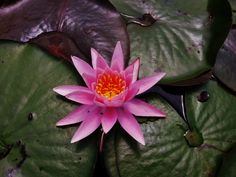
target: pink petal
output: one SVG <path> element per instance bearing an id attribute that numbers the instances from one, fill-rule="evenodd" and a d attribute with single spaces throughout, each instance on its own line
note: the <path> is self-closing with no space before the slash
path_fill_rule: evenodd
<path id="1" fill-rule="evenodd" d="M 140 59 L 139 58 L 135 60 L 133 64 L 134 65 L 133 74 L 133 78 L 132 83 L 133 83 L 137 80 L 139 72 L 140 64 Z"/>
<path id="2" fill-rule="evenodd" d="M 114 50 L 111 62 L 111 69 L 119 71 L 123 71 L 124 67 L 124 58 L 122 49 L 121 44 L 122 43 L 118 42 L 117 43 Z"/>
<path id="3" fill-rule="evenodd" d="M 99 68 L 104 69 L 108 68 L 108 65 L 105 60 L 96 50 L 92 48 L 91 51 L 92 60 L 92 64 L 94 69 L 98 69 Z"/>
<path id="4" fill-rule="evenodd" d="M 132 78 L 131 83 L 133 83 L 137 80 L 138 76 L 140 63 L 140 59 L 138 57 L 136 60 L 125 69 L 125 74 L 126 76 L 130 74 L 132 75 Z"/>
<path id="5" fill-rule="evenodd" d="M 89 89 L 85 87 L 81 86 L 73 85 L 63 85 L 61 86 L 60 86 L 53 88 L 53 92 L 54 91 L 59 94 L 63 96 L 67 95 L 73 92 L 81 92 L 79 91 L 84 92 L 89 91 Z"/>
<path id="6" fill-rule="evenodd" d="M 86 118 L 87 115 L 88 117 L 88 112 L 91 108 L 91 106 L 82 105 L 80 106 L 75 109 L 65 117 L 56 123 L 56 126 L 61 126 L 73 124 L 78 123 L 82 121 Z"/>
<path id="7" fill-rule="evenodd" d="M 157 73 L 155 75 L 149 76 L 137 81 L 133 84 L 133 87 L 135 87 L 139 88 L 139 93 L 138 91 L 137 95 L 142 93 L 146 91 L 156 84 L 157 82 L 165 76 L 165 73 L 161 72 Z"/>
<path id="8" fill-rule="evenodd" d="M 125 110 L 120 109 L 118 112 L 118 120 L 120 124 L 124 129 L 127 133 L 128 133 L 136 140 L 142 144 L 145 145 L 144 137 L 141 129 L 140 126 L 132 114 L 131 114 Z"/>
<path id="9" fill-rule="evenodd" d="M 98 111 L 94 110 L 95 111 L 91 112 L 91 115 L 86 117 L 84 121 L 81 124 L 78 130 L 77 130 L 72 138 L 71 143 L 73 143 L 79 141 L 84 138 L 86 137 L 95 131 L 99 126 L 101 122 L 100 114 L 98 114 Z"/>
<path id="10" fill-rule="evenodd" d="M 100 100 L 95 97 L 94 101 L 94 105 L 95 104 L 98 106 L 102 107 L 106 107 L 106 105 L 102 102 L 100 101 L 102 100 Z"/>
<path id="11" fill-rule="evenodd" d="M 127 95 L 126 96 L 125 100 L 128 101 L 132 99 L 136 96 L 139 91 L 138 87 L 131 87 L 128 91 Z"/>
<path id="12" fill-rule="evenodd" d="M 138 99 L 133 99 L 130 101 L 125 103 L 124 108 L 127 110 L 131 113 L 137 116 L 142 116 L 149 117 L 147 116 L 156 117 L 165 117 L 165 113 L 164 113 L 158 109 L 156 107 L 149 104 L 145 102 Z"/>
<path id="13" fill-rule="evenodd" d="M 128 75 L 124 74 L 124 78 L 126 83 L 127 88 L 128 86 L 129 88 L 131 84 L 133 79 L 133 74 L 126 74 Z"/>
<path id="14" fill-rule="evenodd" d="M 117 119 L 117 115 L 118 117 L 116 110 L 113 108 L 107 108 L 103 115 L 102 114 L 101 121 L 103 129 L 104 132 L 107 133 L 110 131 L 110 130 L 114 125 Z"/>
<path id="15" fill-rule="evenodd" d="M 113 97 L 111 100 L 107 100 L 104 96 L 103 98 L 103 102 L 104 102 L 106 106 L 111 107 L 119 107 L 123 105 L 127 94 L 128 92 L 127 88 L 126 90 L 121 93 L 117 96 Z"/>
<path id="16" fill-rule="evenodd" d="M 114 100 L 108 101 L 110 100 L 105 100 L 104 102 L 107 107 L 119 107 L 123 105 L 124 104 L 124 100 Z"/>
<path id="17" fill-rule="evenodd" d="M 95 104 L 101 107 L 119 107 L 123 105 L 127 94 L 128 92 L 127 88 L 126 90 L 121 93 L 117 96 L 114 97 L 110 100 L 107 99 L 107 98 L 96 93 L 96 91 L 94 91 L 95 96 L 94 101 Z"/>
<path id="18" fill-rule="evenodd" d="M 66 99 L 67 98 L 70 100 L 74 101 L 78 103 L 89 105 L 95 104 L 94 103 L 93 101 L 94 97 L 94 93 L 90 91 L 88 92 L 74 92 L 70 94 L 66 95 Z"/>
<path id="19" fill-rule="evenodd" d="M 93 75 L 84 73 L 82 76 L 85 82 L 89 89 L 90 88 L 91 89 L 92 88 L 92 84 L 95 83 L 96 79 Z"/>
<path id="20" fill-rule="evenodd" d="M 77 57 L 73 56 L 71 57 L 74 65 L 79 73 L 83 78 L 85 81 L 86 83 L 86 78 L 84 78 L 85 74 L 88 75 L 89 75 L 94 78 L 94 82 L 95 81 L 96 73 L 94 69 L 87 63 L 83 60 Z"/>
<path id="21" fill-rule="evenodd" d="M 101 96 L 95 92 L 95 94 L 94 103 L 98 106 L 102 107 L 106 107 L 105 103 L 104 102 L 104 97 Z"/>

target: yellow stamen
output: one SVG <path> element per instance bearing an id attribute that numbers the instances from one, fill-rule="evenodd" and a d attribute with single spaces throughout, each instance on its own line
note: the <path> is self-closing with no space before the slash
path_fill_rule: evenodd
<path id="1" fill-rule="evenodd" d="M 119 95 L 121 93 L 126 89 L 126 83 L 124 79 L 120 74 L 116 73 L 103 73 L 98 77 L 97 82 L 95 88 L 96 92 L 100 95 L 105 97 L 109 100 L 110 100 L 114 97 Z"/>

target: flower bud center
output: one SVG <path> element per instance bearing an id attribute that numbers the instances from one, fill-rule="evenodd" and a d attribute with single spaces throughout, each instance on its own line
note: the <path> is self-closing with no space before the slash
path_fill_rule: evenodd
<path id="1" fill-rule="evenodd" d="M 126 83 L 123 77 L 118 73 L 104 73 L 100 75 L 99 75 L 97 79 L 97 82 L 95 88 L 96 92 L 100 95 L 105 97 L 109 100 L 110 100 L 114 97 L 119 95 L 121 93 L 126 89 Z"/>

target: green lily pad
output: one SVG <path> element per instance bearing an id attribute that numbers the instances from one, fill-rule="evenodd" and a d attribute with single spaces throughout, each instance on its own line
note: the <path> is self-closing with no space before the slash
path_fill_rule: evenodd
<path id="1" fill-rule="evenodd" d="M 162 81 L 162 83 L 167 84 L 180 81 L 188 80 L 196 77 L 209 70 L 213 66 L 217 52 L 223 43 L 230 28 L 231 22 L 231 9 L 227 0 L 202 0 L 198 1 L 192 0 L 135 0 L 110 0 L 119 12 L 126 14 L 137 20 L 145 23 L 155 21 L 153 24 L 148 27 L 144 27 L 132 23 L 128 25 L 128 31 L 130 35 L 131 47 L 131 54 L 132 58 L 140 56 L 141 60 L 141 68 L 140 75 L 143 76 L 153 74 L 153 72 L 161 70 L 167 73 L 166 77 Z M 145 19 L 143 14 L 150 14 L 152 18 Z"/>
<path id="2" fill-rule="evenodd" d="M 235 108 L 236 102 L 236 96 L 232 93 L 226 89 L 221 86 L 218 82 L 214 81 L 209 81 L 209 83 L 201 87 L 195 89 L 187 93 L 185 98 L 186 112 L 187 116 L 192 127 L 197 130 L 201 133 L 204 140 L 204 143 L 216 148 L 222 151 L 226 151 L 231 148 L 232 144 L 236 143 L 236 126 L 235 122 L 236 112 Z"/>
<path id="3" fill-rule="evenodd" d="M 218 174 L 217 177 L 235 177 L 236 171 L 236 146 L 235 146 L 230 150 L 231 151 L 227 153 L 223 159 L 223 162 Z"/>
<path id="4" fill-rule="evenodd" d="M 236 127 L 235 122 L 236 112 L 234 108 L 236 104 L 236 97 L 225 90 L 214 81 L 211 81 L 203 87 L 189 91 L 186 96 L 186 107 L 190 125 L 189 127 L 169 105 L 165 101 L 161 100 L 154 95 L 148 100 L 162 110 L 167 113 L 167 118 L 154 121 L 147 121 L 141 125 L 143 130 L 146 142 L 146 146 L 139 145 L 123 131 L 118 128 L 112 135 L 107 138 L 104 151 L 105 159 L 105 163 L 111 177 L 152 177 L 156 176 L 161 177 L 168 177 L 172 176 L 179 177 L 187 176 L 196 177 L 213 177 L 216 173 L 221 161 L 222 156 L 236 141 Z M 206 89 L 209 93 L 210 97 L 202 102 L 198 101 L 199 92 Z"/>
<path id="5" fill-rule="evenodd" d="M 58 128 L 54 125 L 57 121 L 71 111 L 76 106 L 68 102 L 55 94 L 52 90 L 53 87 L 64 84 L 74 84 L 78 83 L 77 73 L 73 67 L 51 56 L 46 54 L 39 49 L 33 46 L 7 42 L 1 42 L 0 47 L 0 123 L 0 176 L 23 177 L 53 177 L 57 176 L 64 177 L 88 177 L 92 176 L 97 154 L 96 143 L 96 135 L 89 138 L 76 144 L 70 144 L 70 140 L 76 127 L 68 127 L 64 129 Z"/>
<path id="6" fill-rule="evenodd" d="M 236 10 L 236 0 L 229 0 L 229 2 L 231 6 L 232 10 Z"/>

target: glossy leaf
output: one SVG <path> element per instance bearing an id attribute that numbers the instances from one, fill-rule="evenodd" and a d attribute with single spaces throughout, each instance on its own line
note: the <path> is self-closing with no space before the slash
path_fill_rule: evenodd
<path id="1" fill-rule="evenodd" d="M 156 176 L 163 177 L 173 176 L 178 177 L 188 176 L 195 177 L 212 177 L 216 175 L 222 157 L 226 151 L 230 149 L 235 142 L 236 138 L 236 125 L 234 124 L 236 113 L 234 107 L 236 103 L 236 97 L 227 91 L 215 82 L 211 81 L 202 87 L 189 90 L 186 94 L 185 100 L 186 109 L 190 125 L 189 127 L 183 122 L 179 116 L 166 102 L 161 100 L 153 95 L 148 100 L 157 106 L 167 113 L 166 119 L 148 121 L 142 124 L 143 129 L 146 142 L 146 146 L 142 146 L 131 140 L 129 136 L 118 128 L 112 135 L 107 138 L 107 142 L 104 150 L 106 166 L 111 177 L 141 177 L 145 176 L 150 177 Z M 206 102 L 199 102 L 197 97 L 203 90 L 208 90 L 210 97 Z"/>
<path id="2" fill-rule="evenodd" d="M 128 38 L 125 25 L 119 14 L 115 10 L 108 1 L 86 0 L 39 0 L 20 0 L 13 4 L 0 8 L 0 39 L 7 39 L 24 42 L 27 42 L 35 38 L 44 33 L 53 32 L 61 32 L 60 35 L 56 35 L 52 38 L 51 33 L 40 36 L 40 39 L 35 39 L 34 42 L 49 50 L 53 54 L 60 57 L 64 57 L 65 53 L 71 51 L 70 55 L 74 55 L 81 53 L 90 58 L 90 48 L 92 47 L 96 49 L 108 59 L 110 59 L 114 47 L 117 41 L 121 41 L 126 58 L 127 60 L 129 51 Z M 76 50 L 75 48 L 74 44 L 76 45 Z"/>
<path id="3" fill-rule="evenodd" d="M 223 83 L 228 87 L 234 91 L 236 92 L 236 71 L 235 73 L 236 67 L 236 29 L 231 29 L 231 30 L 223 46 L 219 52 L 217 58 L 216 63 L 214 67 L 214 75 Z"/>
<path id="4" fill-rule="evenodd" d="M 63 84 L 75 84 L 82 78 L 77 78 L 76 70 L 71 66 L 53 57 L 46 54 L 39 49 L 28 45 L 23 45 L 12 43 L 1 42 L 0 45 L 0 110 L 0 156 L 0 176 L 43 177 L 53 177 L 57 176 L 64 177 L 89 177 L 93 175 L 93 171 L 96 161 L 97 147 L 96 149 L 97 139 L 96 134 L 89 138 L 76 144 L 70 144 L 71 138 L 77 126 L 73 127 L 67 127 L 63 129 L 56 127 L 56 122 L 62 117 L 69 113 L 76 106 L 67 102 L 53 92 L 51 88 Z"/>
<path id="5" fill-rule="evenodd" d="M 236 142 L 236 130 L 235 132 L 236 126 L 235 121 L 236 111 L 234 108 L 236 104 L 236 96 L 231 92 L 226 89 L 222 86 L 216 81 L 209 81 L 209 83 L 205 85 L 187 93 L 185 97 L 186 113 L 190 123 L 194 129 L 198 130 L 202 135 L 205 143 L 213 146 L 224 151 L 228 150 L 232 145 L 232 144 Z M 203 99 L 200 98 L 203 92 L 207 93 L 209 95 L 203 94 Z"/>
<path id="6" fill-rule="evenodd" d="M 110 0 L 120 13 L 125 13 L 129 20 L 128 31 L 130 35 L 131 45 L 131 56 L 134 57 L 140 56 L 142 65 L 140 74 L 141 76 L 153 74 L 153 72 L 161 70 L 167 73 L 166 77 L 161 82 L 167 84 L 188 80 L 189 85 L 192 85 L 191 80 L 192 79 L 211 69 L 214 63 L 216 55 L 224 40 L 229 30 L 231 23 L 231 11 L 229 3 L 225 0 L 202 0 L 198 1 L 192 0 L 152 0 L 148 1 L 144 0 L 139 0 L 135 1 L 131 0 Z M 136 24 L 141 24 L 141 26 Z"/>

